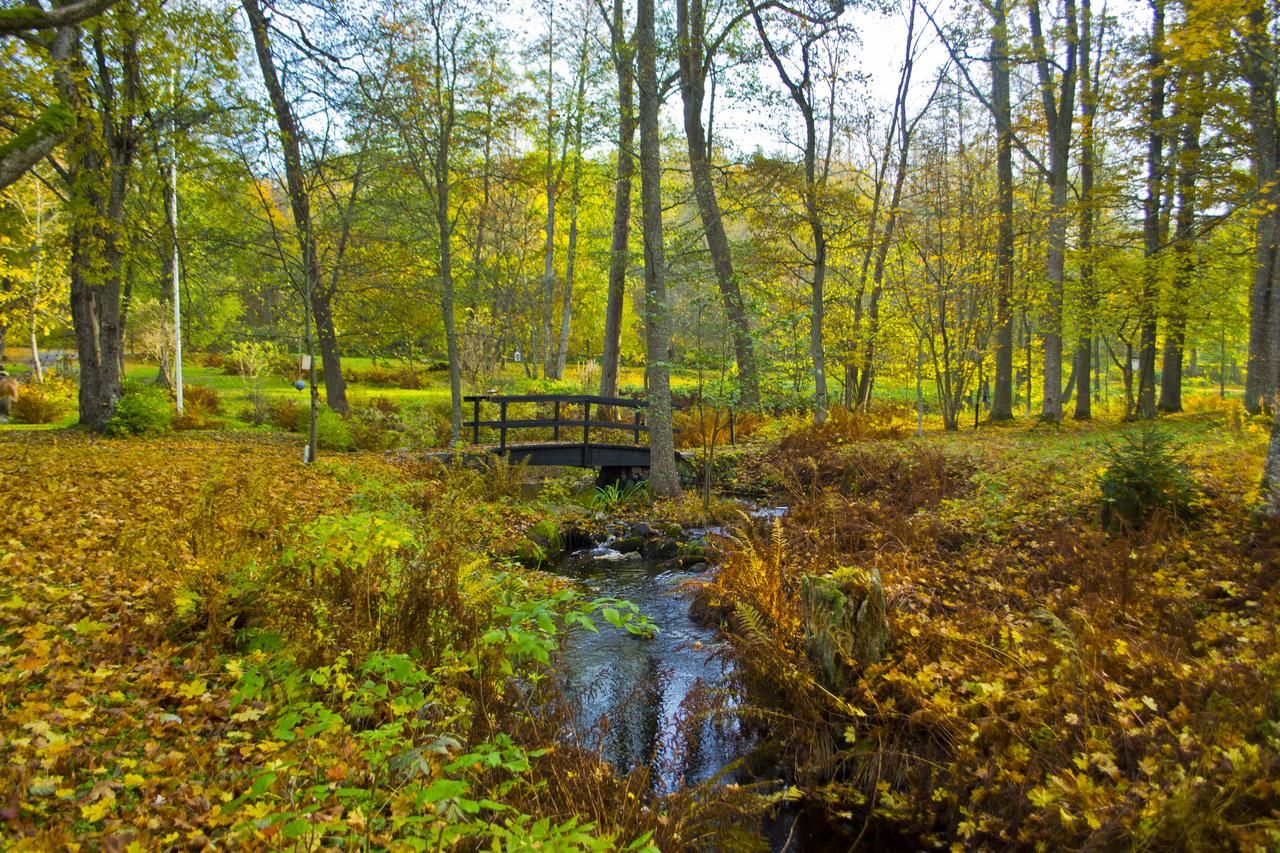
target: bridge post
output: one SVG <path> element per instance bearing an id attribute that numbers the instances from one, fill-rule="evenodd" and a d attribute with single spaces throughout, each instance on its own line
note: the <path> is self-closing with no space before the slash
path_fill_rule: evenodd
<path id="1" fill-rule="evenodd" d="M 554 404 L 553 440 L 559 442 L 560 436 L 561 402 L 557 399 Z"/>
<path id="2" fill-rule="evenodd" d="M 640 432 L 641 410 L 637 407 L 634 412 L 633 421 L 634 428 L 633 433 L 633 443 L 639 444 Z"/>
<path id="3" fill-rule="evenodd" d="M 473 444 L 479 444 L 479 437 L 480 407 L 481 403 L 479 397 L 476 397 L 473 402 L 474 406 L 473 427 Z"/>
<path id="4" fill-rule="evenodd" d="M 729 408 L 729 437 L 731 446 L 736 446 L 735 415 L 734 408 Z"/>
<path id="5" fill-rule="evenodd" d="M 499 453 L 504 455 L 505 451 L 507 427 L 506 425 L 507 419 L 507 401 L 504 400 L 500 402 L 500 422 L 499 433 L 500 437 L 499 448 Z"/>
<path id="6" fill-rule="evenodd" d="M 590 428 L 590 402 L 584 402 L 583 407 L 583 462 L 584 466 L 590 466 L 589 432 Z"/>

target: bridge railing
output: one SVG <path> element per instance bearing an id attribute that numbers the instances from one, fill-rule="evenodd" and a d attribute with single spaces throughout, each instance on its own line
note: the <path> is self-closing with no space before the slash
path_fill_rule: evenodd
<path id="1" fill-rule="evenodd" d="M 480 429 L 497 429 L 499 438 L 498 447 L 499 453 L 506 453 L 508 431 L 520 429 L 551 429 L 553 442 L 561 442 L 562 430 L 570 430 L 574 441 L 580 434 L 580 443 L 585 448 L 590 444 L 591 429 L 630 432 L 634 443 L 639 444 L 641 432 L 648 432 L 648 426 L 643 422 L 642 411 L 649 404 L 641 400 L 590 395 L 469 395 L 462 398 L 473 406 L 473 418 L 462 425 L 471 428 L 473 444 L 480 444 Z M 552 404 L 553 417 L 509 418 L 509 406 L 520 404 Z M 598 412 L 609 409 L 634 409 L 630 423 L 590 418 L 593 405 Z M 481 420 L 481 407 L 483 403 L 498 404 L 499 416 L 497 420 Z M 565 416 L 564 408 L 581 407 L 583 416 L 579 419 Z"/>

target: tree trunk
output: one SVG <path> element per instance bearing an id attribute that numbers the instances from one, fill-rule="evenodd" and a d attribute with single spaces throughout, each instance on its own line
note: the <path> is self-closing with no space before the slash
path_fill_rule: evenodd
<path id="1" fill-rule="evenodd" d="M 1263 516 L 1270 519 L 1280 518 L 1280 407 L 1277 407 L 1272 423 L 1269 443 L 1262 480 L 1262 492 L 1264 503 L 1262 510 Z"/>
<path id="2" fill-rule="evenodd" d="M 657 55 L 654 0 L 638 0 L 636 37 L 639 62 L 639 118 L 641 142 L 640 160 L 646 302 L 646 374 L 648 383 L 650 460 L 650 491 L 656 497 L 670 497 L 680 494 L 674 447 L 668 362 L 672 325 L 665 282 L 661 187 L 660 130 L 659 119 L 660 101 L 656 69 Z"/>
<path id="3" fill-rule="evenodd" d="M 1031 0 L 1030 21 L 1045 119 L 1048 130 L 1050 159 L 1049 177 L 1051 205 L 1046 252 L 1046 275 L 1049 286 L 1043 335 L 1044 349 L 1042 419 L 1056 423 L 1062 420 L 1062 322 L 1070 181 L 1069 164 L 1074 116 L 1075 80 L 1078 44 L 1077 21 L 1075 0 L 1066 0 L 1065 11 L 1067 32 L 1066 53 L 1059 82 L 1061 89 L 1057 92 L 1043 35 L 1038 0 Z"/>
<path id="4" fill-rule="evenodd" d="M 579 56 L 578 85 L 575 98 L 573 124 L 573 164 L 570 181 L 570 219 L 566 263 L 566 275 L 559 329 L 558 344 L 555 368 L 557 378 L 563 377 L 566 366 L 577 255 L 578 223 L 581 188 L 582 142 L 590 43 L 585 32 Z"/>
<path id="5" fill-rule="evenodd" d="M 543 373 L 546 378 L 558 378 L 555 374 L 555 350 L 552 341 L 552 320 L 555 310 L 554 303 L 555 291 L 554 244 L 556 189 L 549 173 L 545 189 L 545 199 L 547 207 L 544 230 L 545 237 L 544 248 L 543 296 L 544 300 L 542 345 L 543 353 Z M 551 155 L 548 151 L 547 160 L 548 171 L 551 167 Z"/>
<path id="6" fill-rule="evenodd" d="M 1198 69 L 1187 73 L 1183 78 L 1178 113 L 1182 122 L 1181 139 L 1177 164 L 1178 204 L 1174 250 L 1175 267 L 1162 363 L 1159 409 L 1165 412 L 1182 412 L 1181 398 L 1186 321 L 1186 295 L 1195 282 L 1197 271 L 1195 227 L 1197 222 L 1196 185 L 1199 178 L 1201 145 L 1200 141 L 1204 98 L 1204 70 Z"/>
<path id="7" fill-rule="evenodd" d="M 340 412 L 347 411 L 345 383 L 341 370 L 340 357 L 328 299 L 321 294 L 322 286 L 309 193 L 302 160 L 298 125 L 276 69 L 270 47 L 267 21 L 258 0 L 241 0 L 249 19 L 259 65 L 275 116 L 283 150 L 287 189 L 300 251 L 303 297 L 315 322 L 323 359 L 327 403 L 331 409 Z M 310 458 L 314 461 L 316 448 L 312 447 Z"/>
<path id="8" fill-rule="evenodd" d="M 1074 420 L 1090 420 L 1092 412 L 1092 400 L 1090 372 L 1094 346 L 1094 322 L 1098 301 L 1096 285 L 1096 267 L 1093 256 L 1093 237 L 1095 224 L 1094 191 L 1096 155 L 1094 128 L 1096 106 L 1092 52 L 1093 26 L 1090 0 L 1081 0 L 1080 63 L 1081 141 L 1079 250 L 1081 255 L 1080 280 L 1081 304 L 1078 337 L 1072 366 L 1078 382 Z"/>
<path id="9" fill-rule="evenodd" d="M 342 373 L 340 354 L 329 296 L 327 290 L 321 289 L 313 294 L 312 305 L 314 323 L 321 356 L 323 371 L 323 378 L 326 394 L 326 402 L 330 409 L 340 413 L 347 413 L 348 403 L 345 392 L 345 379 Z"/>
<path id="10" fill-rule="evenodd" d="M 625 22 L 623 0 L 614 0 L 611 39 L 614 65 L 618 81 L 618 98 L 619 112 L 617 166 L 605 330 L 601 372 L 601 396 L 617 396 L 621 335 L 621 325 L 624 303 L 627 268 L 630 260 L 629 243 L 632 185 L 634 166 L 633 150 L 635 131 L 635 119 L 633 111 L 633 51 L 624 38 Z"/>
<path id="11" fill-rule="evenodd" d="M 1013 419 L 1013 328 L 1014 324 L 1013 299 L 1015 240 L 1013 222 L 1013 197 L 1012 133 L 1008 31 L 1007 17 L 1004 0 L 994 0 L 992 11 L 994 19 L 992 42 L 992 103 L 997 133 L 998 226 L 996 254 L 996 331 L 993 398 L 990 419 L 995 422 Z"/>
<path id="12" fill-rule="evenodd" d="M 1155 418 L 1155 368 L 1159 275 L 1157 254 L 1160 247 L 1161 191 L 1164 170 L 1163 157 L 1164 138 L 1162 128 L 1166 90 L 1163 48 L 1165 33 L 1164 0 L 1152 0 L 1153 13 L 1148 66 L 1150 92 L 1147 107 L 1148 141 L 1146 191 L 1143 228 L 1145 261 L 1139 325 L 1139 366 L 1137 404 L 1138 416 L 1145 418 Z"/>
<path id="13" fill-rule="evenodd" d="M 819 183 L 817 172 L 817 140 L 811 76 L 812 64 L 806 52 L 803 64 L 803 75 L 795 80 L 788 72 L 768 34 L 758 7 L 752 7 L 752 15 L 758 35 L 781 81 L 801 113 L 805 126 L 805 142 L 803 152 L 805 215 L 813 243 L 813 254 L 811 286 L 810 337 L 809 347 L 814 385 L 814 423 L 821 424 L 826 421 L 828 401 L 823 340 L 823 326 L 825 309 L 824 291 L 827 262 L 827 242 L 818 203 Z M 813 42 L 806 42 L 802 50 L 810 50 Z"/>
<path id="14" fill-rule="evenodd" d="M 817 207 L 817 189 L 814 179 L 814 166 L 815 152 L 811 141 L 806 156 L 807 187 L 806 194 L 806 206 L 814 248 L 813 277 L 811 284 L 810 353 L 812 361 L 815 390 L 813 415 L 815 424 L 824 424 L 828 413 L 828 393 L 826 380 L 823 329 L 825 313 L 824 291 L 827 262 L 827 245 L 823 225 Z M 813 122 L 811 114 L 807 120 L 809 126 L 808 135 L 813 140 Z"/>
<path id="15" fill-rule="evenodd" d="M 67 164 L 71 196 L 75 199 L 69 231 L 71 311 L 80 369 L 79 410 L 81 425 L 100 430 L 107 425 L 123 392 L 123 324 L 121 294 L 125 263 L 125 205 L 136 146 L 133 111 L 137 103 L 140 75 L 136 37 L 126 32 L 120 81 L 98 80 L 96 87 L 100 99 L 97 110 L 89 104 L 81 83 L 60 81 L 59 88 L 76 113 Z M 109 73 L 102 30 L 94 34 L 93 47 L 99 59 L 99 74 Z M 79 56 L 71 59 L 74 79 L 82 80 L 92 77 Z"/>
<path id="16" fill-rule="evenodd" d="M 908 20 L 908 34 L 905 53 L 895 104 L 895 122 L 899 135 L 898 154 L 895 177 L 886 221 L 877 246 L 868 309 L 868 326 L 861 359 L 862 371 L 856 391 L 856 405 L 864 411 L 869 409 L 876 375 L 875 362 L 880 324 L 879 311 L 888 253 L 896 228 L 899 207 L 908 166 L 910 145 L 916 124 L 907 121 L 906 102 L 913 70 L 915 49 L 914 31 L 917 2 L 912 0 Z M 874 235 L 880 188 L 878 181 L 872 213 L 872 231 Z M 887 144 L 883 155 L 887 161 L 890 151 Z M 866 261 L 864 257 L 862 278 L 865 282 Z"/>
<path id="17" fill-rule="evenodd" d="M 1280 136 L 1277 132 L 1276 107 L 1275 54 L 1270 35 L 1271 20 L 1267 4 L 1257 3 L 1250 12 L 1248 22 L 1249 29 L 1242 40 L 1245 53 L 1244 69 L 1249 86 L 1249 119 L 1253 149 L 1252 153 L 1254 184 L 1262 210 L 1255 225 L 1255 254 L 1250 299 L 1250 330 L 1244 406 L 1253 415 L 1272 405 L 1276 387 L 1275 363 L 1270 344 L 1270 318 L 1274 297 L 1274 273 L 1277 261 L 1277 242 L 1280 237 L 1280 185 L 1276 173 L 1280 166 Z"/>
<path id="18" fill-rule="evenodd" d="M 709 57 L 705 55 L 705 15 L 701 0 L 677 0 L 677 16 L 680 84 L 683 106 L 683 122 L 693 188 L 707 244 L 733 338 L 741 405 L 754 408 L 759 402 L 758 373 L 747 313 L 732 263 L 731 252 L 711 174 L 710 154 L 702 117 Z"/>

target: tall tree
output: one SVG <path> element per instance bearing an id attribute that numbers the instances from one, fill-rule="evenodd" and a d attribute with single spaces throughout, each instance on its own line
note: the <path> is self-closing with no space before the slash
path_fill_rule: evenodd
<path id="1" fill-rule="evenodd" d="M 832 18 L 788 14 L 788 20 L 796 25 L 792 49 L 797 53 L 798 70 L 790 69 L 768 28 L 759 8 L 752 8 L 752 15 L 759 38 L 787 93 L 800 112 L 804 129 L 802 151 L 804 184 L 803 202 L 812 245 L 810 284 L 810 354 L 814 387 L 813 406 L 814 423 L 821 424 L 827 419 L 828 398 L 823 333 L 825 310 L 825 285 L 828 268 L 828 241 L 821 203 L 822 191 L 829 173 L 831 150 L 828 142 L 823 162 L 819 164 L 818 105 L 814 87 L 815 59 L 814 52 L 823 39 L 839 31 Z M 834 102 L 827 118 L 833 121 Z"/>
<path id="2" fill-rule="evenodd" d="M 1094 66 L 1094 25 L 1091 0 L 1081 0 L 1080 49 L 1080 126 L 1079 253 L 1081 257 L 1079 277 L 1081 300 L 1078 335 L 1073 367 L 1077 390 L 1074 419 L 1087 421 L 1092 415 L 1092 391 L 1090 385 L 1090 371 L 1095 342 L 1094 320 L 1098 304 L 1096 262 L 1093 255 L 1097 208 L 1095 184 L 1096 177 L 1097 147 L 1095 128 L 1097 109 L 1096 83 L 1102 50 L 1098 43 L 1098 65 Z"/>
<path id="3" fill-rule="evenodd" d="M 636 38 L 638 64 L 640 159 L 646 307 L 646 370 L 648 382 L 650 461 L 650 492 L 656 496 L 667 497 L 679 494 L 680 487 L 675 458 L 669 370 L 672 323 L 665 278 L 665 257 L 663 239 L 659 110 L 661 99 L 657 77 L 657 50 L 654 0 L 638 0 Z"/>
<path id="4" fill-rule="evenodd" d="M 706 9 L 702 0 L 676 0 L 678 63 L 684 130 L 692 184 L 706 241 L 732 335 L 738 374 L 740 403 L 749 408 L 759 403 L 758 367 L 745 304 L 733 266 L 732 255 L 712 177 L 711 161 L 712 145 L 703 123 L 707 81 L 719 47 L 742 19 L 742 15 L 735 16 L 721 32 L 708 40 Z M 749 4 L 753 14 L 759 14 L 754 4 Z"/>
<path id="5" fill-rule="evenodd" d="M 1158 317 L 1159 257 L 1162 241 L 1162 199 L 1165 174 L 1164 156 L 1165 136 L 1163 127 L 1167 86 L 1164 50 L 1165 34 L 1165 0 L 1151 0 L 1152 19 L 1148 50 L 1147 68 L 1149 92 L 1146 104 L 1147 168 L 1143 215 L 1144 258 L 1143 285 L 1139 308 L 1139 331 L 1137 413 L 1144 418 L 1156 417 L 1155 378 L 1156 342 Z"/>
<path id="6" fill-rule="evenodd" d="M 454 214 L 452 199 L 455 145 L 460 129 L 459 99 L 477 22 L 460 4 L 446 0 L 428 0 L 419 9 L 418 18 L 393 27 L 392 37 L 405 39 L 404 45 L 392 47 L 391 67 L 396 79 L 386 113 L 400 137 L 401 151 L 420 187 L 432 200 L 432 223 L 436 245 L 436 270 L 447 351 L 451 405 L 450 428 L 452 443 L 461 441 L 462 421 L 461 361 L 455 307 L 456 296 L 453 266 Z"/>
<path id="7" fill-rule="evenodd" d="M 574 288 L 577 269 L 579 241 L 579 217 L 581 201 L 581 183 L 583 160 L 583 137 L 587 106 L 587 89 L 589 73 L 590 48 L 594 37 L 590 23 L 590 16 L 584 7 L 584 25 L 577 58 L 576 89 L 571 107 L 571 117 L 568 124 L 572 162 L 569 181 L 570 199 L 568 244 L 566 250 L 565 279 L 562 298 L 554 374 L 555 378 L 563 378 L 567 359 Z"/>
<path id="8" fill-rule="evenodd" d="M 1177 213 L 1173 238 L 1174 258 L 1173 288 L 1169 295 L 1158 407 L 1162 412 L 1178 412 L 1182 410 L 1183 364 L 1187 322 L 1187 297 L 1194 285 L 1198 269 L 1196 232 L 1198 220 L 1198 185 L 1201 169 L 1201 138 L 1205 105 L 1205 70 L 1198 62 L 1192 62 L 1191 67 L 1184 68 L 1180 76 L 1175 117 L 1179 126 L 1178 158 L 1175 165 L 1177 177 Z"/>
<path id="9" fill-rule="evenodd" d="M 1047 307 L 1043 334 L 1044 354 L 1042 418 L 1054 422 L 1062 420 L 1062 401 L 1063 305 L 1070 184 L 1069 169 L 1076 89 L 1076 76 L 1079 42 L 1076 0 L 1065 0 L 1063 56 L 1051 60 L 1044 32 L 1039 0 L 1030 0 L 1029 11 L 1032 42 L 1045 122 L 1048 134 L 1050 205 L 1046 261 L 1046 276 L 1048 283 Z"/>
<path id="10" fill-rule="evenodd" d="M 991 111 L 996 125 L 998 198 L 997 205 L 998 228 L 996 254 L 996 326 L 992 407 L 989 418 L 994 421 L 1004 421 L 1013 419 L 1013 293 L 1015 244 L 1014 231 L 1013 138 L 1010 87 L 1010 48 L 1005 0 L 992 0 L 987 6 L 992 19 L 991 75 L 992 87 Z"/>
<path id="11" fill-rule="evenodd" d="M 1250 328 L 1244 405 L 1249 412 L 1255 414 L 1273 405 L 1277 378 L 1272 317 L 1278 302 L 1275 284 L 1280 265 L 1280 129 L 1277 125 L 1277 50 L 1273 35 L 1273 5 L 1265 0 L 1250 0 L 1239 40 L 1244 77 L 1249 87 L 1248 117 L 1256 216 L 1254 228 L 1254 258 L 1250 300 Z"/>
<path id="12" fill-rule="evenodd" d="M 57 70 L 63 98 L 71 107 L 74 119 L 65 172 L 74 203 L 69 227 L 71 310 L 80 370 L 79 412 L 82 425 L 101 430 L 113 416 L 116 403 L 122 394 L 124 311 L 122 303 L 127 265 L 126 200 L 133 176 L 134 161 L 141 144 L 143 102 L 141 61 L 139 54 L 141 17 L 135 4 L 121 2 L 113 12 L 109 25 L 99 22 L 93 27 L 90 50 L 94 65 L 91 71 L 78 47 L 67 51 L 67 65 Z M 57 36 L 79 42 L 78 30 L 63 28 Z"/>
<path id="13" fill-rule="evenodd" d="M 856 405 L 864 410 L 869 408 L 876 375 L 877 346 L 880 333 L 880 311 L 889 251 L 894 240 L 907 173 L 911 143 L 917 127 L 928 112 L 945 76 L 940 73 L 933 92 L 926 103 L 912 119 L 908 117 L 907 106 L 917 49 L 915 26 L 918 1 L 911 0 L 908 13 L 906 42 L 889 130 L 886 136 L 870 217 L 870 236 L 862 263 L 862 279 L 856 299 L 855 326 L 861 309 L 862 295 L 874 252 L 874 266 L 871 272 L 871 290 L 867 306 L 868 324 L 860 358 L 861 370 L 854 399 Z M 894 179 L 883 226 L 879 224 L 878 217 L 883 185 L 894 147 L 896 151 Z"/>
<path id="14" fill-rule="evenodd" d="M 326 403 L 335 411 L 345 412 L 348 407 L 331 301 L 332 296 L 321 277 L 310 184 L 302 153 L 301 140 L 303 132 L 276 65 L 269 25 L 261 0 L 241 0 L 249 21 L 259 67 L 269 98 L 279 134 L 284 163 L 287 192 L 299 249 L 301 288 L 305 307 L 314 324 L 323 362 Z M 315 426 L 313 413 L 311 447 L 311 458 L 315 458 Z M 313 410 L 318 392 L 312 382 Z M 309 324 L 305 334 L 310 341 L 311 329 Z"/>
<path id="15" fill-rule="evenodd" d="M 623 0 L 614 0 L 611 13 L 606 13 L 602 0 L 596 0 L 602 15 L 608 23 L 610 38 L 610 52 L 617 79 L 618 133 L 613 217 L 611 236 L 609 273 L 600 384 L 600 395 L 610 397 L 618 394 L 618 375 L 626 276 L 630 258 L 629 242 L 632 190 L 635 162 L 633 147 L 636 127 L 634 111 L 634 43 L 626 34 L 627 23 Z"/>

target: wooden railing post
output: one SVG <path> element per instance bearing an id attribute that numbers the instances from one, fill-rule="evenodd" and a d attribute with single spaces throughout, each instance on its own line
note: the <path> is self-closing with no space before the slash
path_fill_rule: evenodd
<path id="1" fill-rule="evenodd" d="M 554 406 L 553 440 L 558 442 L 560 439 L 561 404 L 559 400 L 555 400 Z"/>
<path id="2" fill-rule="evenodd" d="M 507 420 L 507 401 L 504 400 L 500 402 L 500 421 L 499 434 L 500 438 L 499 447 L 499 454 L 505 453 L 506 438 L 507 428 L 506 424 Z"/>
<path id="3" fill-rule="evenodd" d="M 638 406 L 635 410 L 633 418 L 633 443 L 639 444 L 641 415 L 641 410 Z"/>
<path id="4" fill-rule="evenodd" d="M 591 403 L 584 400 L 583 407 L 583 461 L 584 465 L 590 465 L 589 450 L 590 411 Z"/>
<path id="5" fill-rule="evenodd" d="M 473 402 L 474 406 L 473 427 L 473 444 L 479 444 L 479 436 L 480 408 L 481 402 L 478 396 Z"/>
<path id="6" fill-rule="evenodd" d="M 736 446 L 735 415 L 735 411 L 730 407 L 729 414 L 729 437 L 731 446 Z"/>

